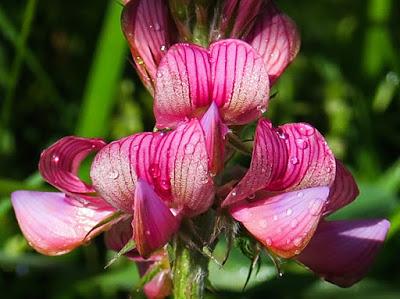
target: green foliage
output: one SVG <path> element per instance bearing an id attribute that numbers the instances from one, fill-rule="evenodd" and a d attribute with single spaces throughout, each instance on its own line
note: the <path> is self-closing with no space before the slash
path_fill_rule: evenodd
<path id="1" fill-rule="evenodd" d="M 51 190 L 41 179 L 37 172 L 37 163 L 41 150 L 62 136 L 74 134 L 115 139 L 143 130 L 153 130 L 151 99 L 129 63 L 130 57 L 120 29 L 120 5 L 116 0 L 84 2 L 41 0 L 20 1 L 2 1 L 0 5 L 0 286 L 3 298 L 126 298 L 141 283 L 135 265 L 123 257 L 104 271 L 104 266 L 115 255 L 105 250 L 101 237 L 88 246 L 61 257 L 44 257 L 32 251 L 20 233 L 10 204 L 9 195 L 14 190 Z M 339 218 L 388 217 L 392 222 L 389 238 L 368 278 L 350 289 L 340 289 L 320 280 L 292 261 L 281 266 L 285 276 L 280 278 L 271 260 L 262 254 L 260 269 L 254 268 L 244 294 L 242 293 L 254 255 L 252 249 L 247 252 L 250 259 L 241 254 L 238 248 L 233 249 L 223 269 L 213 262 L 209 265 L 211 290 L 207 298 L 388 298 L 398 298 L 400 291 L 400 206 L 399 202 L 400 182 L 400 117 L 400 53 L 400 2 L 389 0 L 350 1 L 295 1 L 281 0 L 278 5 L 297 22 L 302 36 L 302 48 L 299 56 L 275 86 L 273 92 L 277 92 L 266 114 L 276 124 L 292 121 L 304 121 L 313 124 L 326 136 L 334 152 L 351 168 L 359 183 L 361 193 L 359 199 L 332 217 Z M 223 260 L 226 252 L 225 243 L 219 243 L 214 253 L 217 260 Z M 82 177 L 87 177 L 88 163 L 82 169 Z M 242 133 L 251 138 L 252 131 Z M 249 249 L 247 242 L 242 249 Z M 134 292 L 133 298 L 140 296 Z"/>

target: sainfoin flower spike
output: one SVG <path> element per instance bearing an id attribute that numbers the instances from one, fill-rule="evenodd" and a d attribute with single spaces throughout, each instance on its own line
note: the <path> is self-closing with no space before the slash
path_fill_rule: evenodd
<path id="1" fill-rule="evenodd" d="M 368 269 L 384 240 L 389 227 L 388 220 L 334 221 L 327 221 L 322 218 L 352 202 L 358 194 L 358 188 L 352 176 L 334 156 L 320 133 L 310 125 L 302 123 L 285 125 L 274 129 L 268 120 L 260 120 L 256 132 L 252 161 L 248 172 L 227 197 L 223 203 L 224 207 L 229 205 L 232 216 L 243 224 L 250 233 L 271 252 L 285 258 L 295 257 L 302 263 L 326 279 L 341 286 L 349 286 L 361 279 Z"/>

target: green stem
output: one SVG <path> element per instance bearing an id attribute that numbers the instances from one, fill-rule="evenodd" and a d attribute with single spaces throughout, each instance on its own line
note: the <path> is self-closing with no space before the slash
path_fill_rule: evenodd
<path id="1" fill-rule="evenodd" d="M 174 251 L 175 258 L 173 266 L 173 298 L 178 299 L 195 299 L 204 297 L 204 290 L 206 283 L 206 279 L 208 275 L 208 265 L 209 259 L 200 253 L 198 250 L 187 247 L 184 240 L 178 236 L 175 238 Z"/>

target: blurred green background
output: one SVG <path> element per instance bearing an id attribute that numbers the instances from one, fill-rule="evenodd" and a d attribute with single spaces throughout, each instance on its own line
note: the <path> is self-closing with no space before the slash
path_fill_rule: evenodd
<path id="1" fill-rule="evenodd" d="M 107 270 L 102 270 L 111 253 L 106 251 L 101 237 L 91 244 L 62 257 L 44 257 L 31 250 L 18 229 L 10 203 L 9 193 L 17 189 L 50 190 L 37 173 L 37 163 L 41 150 L 64 135 L 99 136 L 111 140 L 139 131 L 152 129 L 153 122 L 151 98 L 141 85 L 130 63 L 130 55 L 121 33 L 119 19 L 122 6 L 114 0 L 80 1 L 26 0 L 20 1 L 2 0 L 0 7 L 0 298 L 127 298 L 137 282 L 136 267 L 123 258 Z M 306 271 L 291 263 L 283 264 L 284 277 L 278 279 L 272 264 L 266 261 L 257 275 L 253 275 L 249 286 L 242 292 L 250 261 L 234 251 L 226 267 L 220 271 L 216 265 L 210 265 L 212 283 L 217 292 L 209 294 L 209 298 L 400 298 L 400 133 L 400 1 L 388 0 L 342 0 L 298 1 L 280 0 L 279 4 L 297 23 L 302 36 L 302 48 L 299 56 L 274 88 L 278 93 L 271 103 L 267 114 L 275 124 L 296 121 L 306 121 L 317 127 L 327 138 L 336 155 L 352 170 L 360 186 L 361 194 L 356 202 L 334 216 L 340 218 L 387 217 L 393 222 L 389 237 L 367 279 L 349 289 L 341 289 L 321 281 Z M 219 247 L 216 256 L 224 251 Z M 133 298 L 141 296 L 134 292 Z"/>

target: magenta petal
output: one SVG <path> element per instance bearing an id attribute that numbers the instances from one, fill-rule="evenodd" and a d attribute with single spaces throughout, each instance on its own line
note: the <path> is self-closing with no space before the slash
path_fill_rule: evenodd
<path id="1" fill-rule="evenodd" d="M 105 146 L 105 142 L 100 139 L 89 139 L 70 136 L 61 139 L 51 146 L 42 152 L 39 164 L 39 169 L 41 174 L 45 180 L 57 188 L 67 193 L 88 193 L 95 192 L 93 188 L 82 181 L 77 175 L 80 164 L 89 153 L 100 150 L 101 148 Z"/>
<path id="2" fill-rule="evenodd" d="M 136 186 L 135 194 L 133 227 L 134 229 L 134 237 L 137 249 L 140 255 L 144 257 L 147 257 L 156 250 L 164 246 L 168 242 L 171 237 L 179 228 L 179 221 L 165 204 L 148 184 L 142 180 L 138 180 Z"/>
<path id="3" fill-rule="evenodd" d="M 261 57 L 251 46 L 241 40 L 224 40 L 214 43 L 210 46 L 210 55 L 213 89 L 212 94 L 212 98 L 220 108 L 221 115 L 225 123 L 238 125 L 242 124 L 246 124 L 260 117 L 262 113 L 266 111 L 269 97 L 269 84 L 268 75 Z"/>
<path id="4" fill-rule="evenodd" d="M 230 37 L 236 38 L 240 38 L 243 32 L 245 32 L 247 28 L 254 20 L 257 15 L 258 15 L 263 4 L 263 0 L 226 0 L 223 7 L 223 14 L 221 23 L 220 28 L 221 31 L 226 33 L 227 29 L 232 26 L 232 30 L 229 34 Z"/>
<path id="5" fill-rule="evenodd" d="M 154 111 L 157 122 L 157 127 L 161 128 L 170 127 L 174 127 L 180 122 L 197 114 L 197 109 L 208 106 L 211 102 L 210 95 L 210 65 L 207 51 L 199 46 L 187 44 L 177 44 L 170 48 L 161 61 L 157 73 L 156 89 L 155 96 Z"/>
<path id="6" fill-rule="evenodd" d="M 48 192 L 22 191 L 17 191 L 12 194 L 12 204 L 20 227 L 25 237 L 31 246 L 41 253 L 48 255 L 58 255 L 66 253 L 86 242 L 106 227 L 101 227 L 95 230 L 87 236 L 87 235 L 97 224 L 111 215 L 116 210 L 95 207 L 89 203 L 82 200 L 69 197 L 62 193 Z"/>
<path id="7" fill-rule="evenodd" d="M 281 12 L 276 6 L 273 1 L 269 1 L 262 12 L 255 22 L 253 28 L 245 39 L 249 44 L 255 48 L 258 52 L 263 57 L 271 83 L 273 83 L 280 75 L 288 65 L 296 56 L 300 47 L 300 37 L 295 24 L 289 17 Z"/>
<path id="8" fill-rule="evenodd" d="M 218 108 L 214 101 L 204 115 L 201 120 L 201 125 L 203 129 L 206 143 L 209 161 L 209 167 L 212 174 L 217 174 L 219 170 L 221 170 L 224 164 L 225 148 L 225 137 L 228 131 L 228 128 L 222 121 L 219 114 Z"/>
<path id="9" fill-rule="evenodd" d="M 339 160 L 336 160 L 336 172 L 335 179 L 330 189 L 330 193 L 327 204 L 325 208 L 324 214 L 330 214 L 347 205 L 353 201 L 357 197 L 359 193 L 358 187 L 352 175 Z"/>
<path id="10" fill-rule="evenodd" d="M 165 298 L 171 294 L 172 290 L 172 282 L 169 270 L 162 270 L 151 280 L 147 283 L 145 284 L 144 289 L 143 288 L 145 294 L 148 299 L 161 299 Z"/>
<path id="11" fill-rule="evenodd" d="M 94 186 L 104 199 L 116 208 L 132 213 L 136 182 L 138 178 L 154 186 L 156 193 L 172 207 L 187 215 L 197 215 L 208 209 L 212 203 L 214 192 L 213 182 L 208 169 L 208 155 L 202 127 L 197 120 L 193 120 L 180 126 L 175 130 L 168 133 L 161 132 L 153 133 L 140 133 L 111 143 L 102 149 L 96 156 L 92 164 L 91 175 Z"/>
<path id="12" fill-rule="evenodd" d="M 335 159 L 332 152 L 327 145 L 323 137 L 316 129 L 309 125 L 304 123 L 287 124 L 276 129 L 272 128 L 270 122 L 266 120 L 261 120 L 257 128 L 252 160 L 250 168 L 243 179 L 240 182 L 231 192 L 222 204 L 225 206 L 241 200 L 261 189 L 272 192 L 277 192 L 297 190 L 320 186 L 329 186 L 333 183 L 335 176 Z"/>
<path id="13" fill-rule="evenodd" d="M 161 59 L 172 42 L 172 21 L 169 15 L 168 7 L 166 1 L 160 0 L 137 0 L 129 1 L 124 7 L 122 15 L 122 29 L 129 44 L 136 67 L 143 82 L 148 89 L 153 92 L 155 78 L 157 67 Z"/>
<path id="14" fill-rule="evenodd" d="M 131 223 L 133 218 L 131 217 L 120 221 L 111 227 L 111 229 L 105 232 L 105 243 L 108 248 L 114 251 L 119 252 L 129 241 L 133 239 L 133 231 Z M 136 260 L 142 260 L 138 253 L 136 249 L 133 249 L 124 255 L 130 258 Z"/>
<path id="15" fill-rule="evenodd" d="M 360 280 L 366 274 L 379 250 L 385 238 L 390 225 L 389 221 L 384 220 L 368 220 L 342 221 L 322 222 L 308 245 L 297 259 L 309 268 L 325 279 L 333 283 L 342 287 L 348 287 Z"/>
<path id="16" fill-rule="evenodd" d="M 324 205 L 328 196 L 329 191 L 329 187 L 318 187 L 301 190 L 297 192 L 289 192 L 252 202 L 241 203 L 236 205 L 231 208 L 231 215 L 237 220 L 243 223 L 247 230 L 263 244 L 273 252 L 284 258 L 289 258 L 300 253 L 302 249 L 306 246 L 313 234 L 321 217 Z"/>

